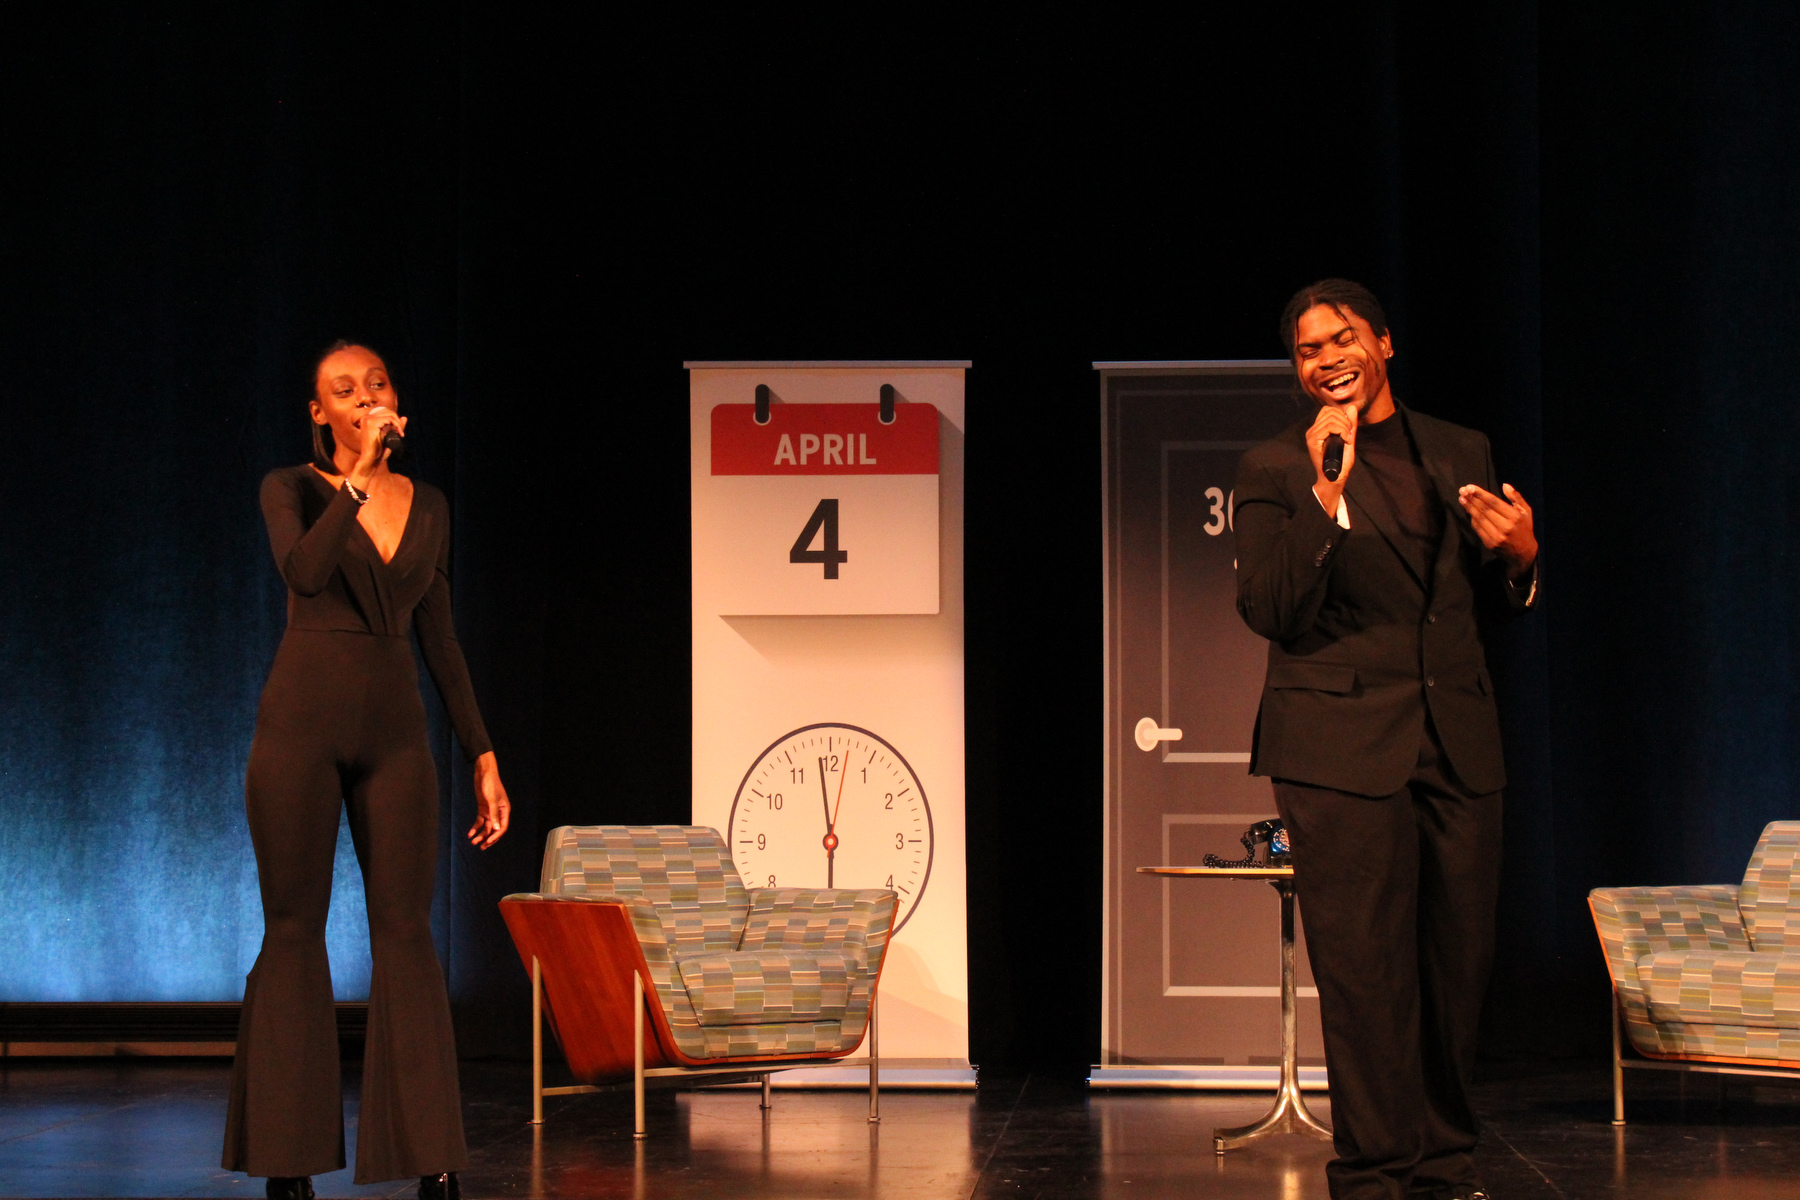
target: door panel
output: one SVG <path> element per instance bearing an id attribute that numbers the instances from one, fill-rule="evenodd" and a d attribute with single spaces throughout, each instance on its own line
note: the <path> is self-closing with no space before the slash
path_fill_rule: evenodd
<path id="1" fill-rule="evenodd" d="M 1199 865 L 1205 853 L 1243 857 L 1238 839 L 1249 824 L 1276 815 L 1269 782 L 1246 773 L 1267 648 L 1236 615 L 1232 490 L 1241 453 L 1297 419 L 1288 365 L 1200 364 L 1148 373 L 1109 371 L 1103 379 L 1106 467 L 1108 712 L 1107 881 L 1107 970 L 1102 1065 L 1244 1065 L 1279 1061 L 1279 906 L 1275 891 L 1263 883 L 1139 876 L 1138 865 Z M 1316 999 L 1301 946 L 1301 1061 L 1322 1061 Z M 1132 731 L 1143 716 L 1182 734 L 1147 753 L 1137 748 Z"/>

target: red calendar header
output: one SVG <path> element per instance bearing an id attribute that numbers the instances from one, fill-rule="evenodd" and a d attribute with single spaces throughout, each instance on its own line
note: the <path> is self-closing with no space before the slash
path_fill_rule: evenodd
<path id="1" fill-rule="evenodd" d="M 841 404 L 778 404 L 770 406 L 768 424 L 756 424 L 754 404 L 719 404 L 711 410 L 711 475 L 937 475 L 939 468 L 938 411 L 929 403 L 896 404 L 893 424 L 881 424 L 879 403 Z"/>

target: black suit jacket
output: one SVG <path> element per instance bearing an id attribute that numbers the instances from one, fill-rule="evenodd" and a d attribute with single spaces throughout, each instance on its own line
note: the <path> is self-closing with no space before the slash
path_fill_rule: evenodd
<path id="1" fill-rule="evenodd" d="M 1457 499 L 1458 487 L 1473 483 L 1499 495 L 1488 440 L 1477 432 L 1400 407 L 1396 419 L 1404 421 L 1444 511 L 1444 534 L 1427 579 L 1419 579 L 1399 549 L 1401 535 L 1372 478 L 1353 466 L 1344 491 L 1351 528 L 1343 530 L 1312 494 L 1315 473 L 1303 439 L 1310 417 L 1243 455 L 1234 496 L 1239 613 L 1254 631 L 1269 639 L 1268 666 L 1254 738 L 1251 772 L 1376 797 L 1404 787 L 1417 762 L 1428 709 L 1456 777 L 1475 794 L 1499 791 L 1506 783 L 1496 708 L 1485 655 L 1485 631 L 1535 604 L 1535 569 L 1516 585 L 1507 581 L 1504 563 L 1482 545 Z"/>

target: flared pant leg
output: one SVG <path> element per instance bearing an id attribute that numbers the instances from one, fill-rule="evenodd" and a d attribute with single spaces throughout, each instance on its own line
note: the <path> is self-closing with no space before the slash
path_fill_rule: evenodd
<path id="1" fill-rule="evenodd" d="M 460 1170 L 466 1163 L 454 1039 L 444 978 L 431 937 L 430 914 L 437 858 L 438 788 L 410 644 L 405 639 L 288 630 L 266 686 L 247 773 L 246 800 L 265 917 L 264 945 L 246 985 L 223 1156 L 225 1168 L 265 1176 L 306 1176 L 342 1169 L 345 1163 L 338 1039 L 325 935 L 339 822 L 345 803 L 365 885 L 373 968 L 356 1169 L 359 1184 Z"/>
<path id="2" fill-rule="evenodd" d="M 341 779 L 330 758 L 295 738 L 259 732 L 252 748 L 246 782 L 246 809 L 257 862 L 265 929 L 261 950 L 247 981 L 232 1078 L 222 1166 L 257 1176 L 307 1176 L 340 1169 L 345 1165 L 338 1035 L 325 936 L 342 799 Z"/>
<path id="3" fill-rule="evenodd" d="M 419 736 L 385 748 L 377 767 L 353 782 L 348 799 L 351 828 L 363 874 L 368 910 L 373 972 L 357 1141 L 355 1182 L 363 1183 L 461 1170 L 467 1165 L 454 1035 L 444 976 L 432 939 L 430 916 L 437 862 L 438 794 L 436 772 L 421 730 Z"/>

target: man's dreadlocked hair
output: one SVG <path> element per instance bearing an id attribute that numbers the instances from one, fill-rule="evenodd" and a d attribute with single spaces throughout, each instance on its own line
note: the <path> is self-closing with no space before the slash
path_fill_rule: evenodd
<path id="1" fill-rule="evenodd" d="M 1313 283 L 1297 291 L 1284 308 L 1281 319 L 1281 334 L 1290 362 L 1294 362 L 1297 321 L 1315 305 L 1326 305 L 1343 315 L 1343 309 L 1349 309 L 1368 323 L 1377 338 L 1389 333 L 1385 314 L 1379 302 L 1368 289 L 1352 281 L 1339 278 L 1330 278 Z"/>

